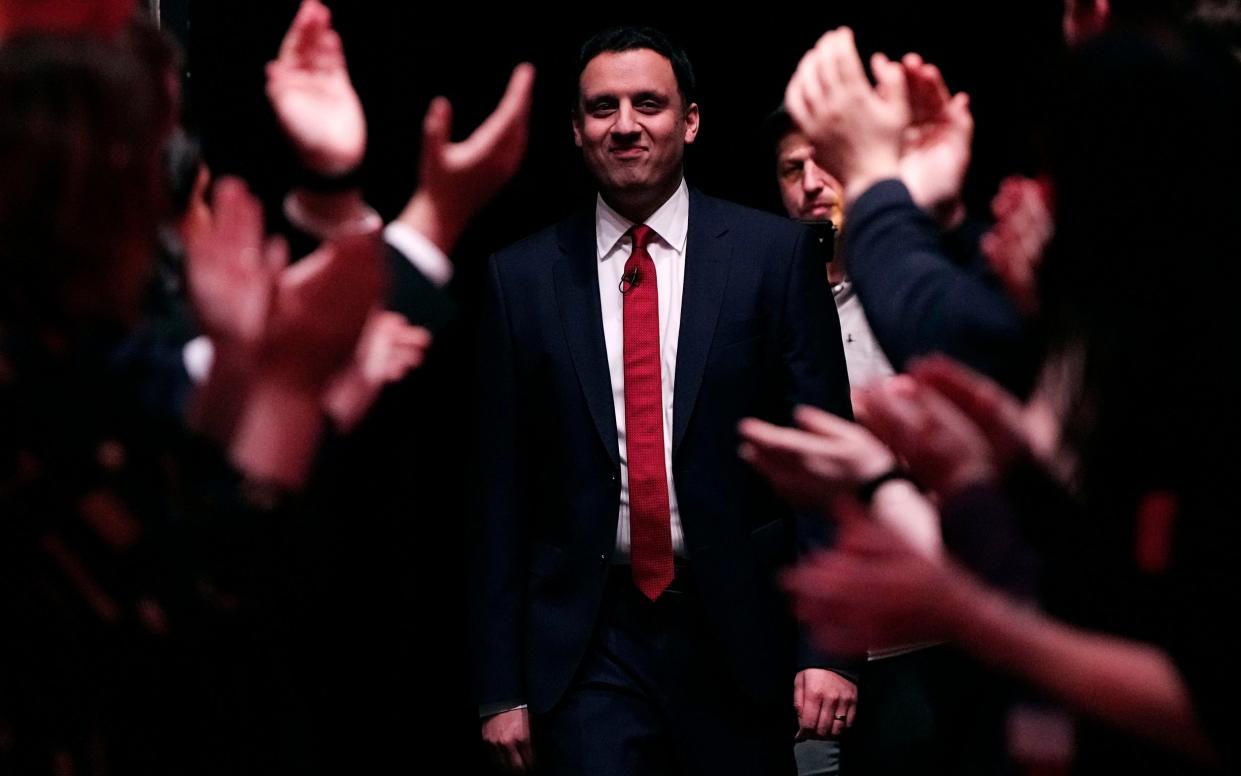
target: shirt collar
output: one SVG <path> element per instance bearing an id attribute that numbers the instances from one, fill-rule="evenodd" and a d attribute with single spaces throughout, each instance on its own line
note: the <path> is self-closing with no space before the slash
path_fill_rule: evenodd
<path id="1" fill-rule="evenodd" d="M 683 177 L 677 189 L 645 222 L 665 245 L 678 253 L 683 253 L 687 242 L 689 196 L 686 182 Z M 599 194 L 597 198 L 595 219 L 597 246 L 597 256 L 600 261 L 612 252 L 634 223 L 613 210 Z"/>

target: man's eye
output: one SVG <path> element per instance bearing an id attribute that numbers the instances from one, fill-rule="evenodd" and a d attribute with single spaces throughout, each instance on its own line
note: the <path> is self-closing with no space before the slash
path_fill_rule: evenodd
<path id="1" fill-rule="evenodd" d="M 615 111 L 617 107 L 613 104 L 607 103 L 600 103 L 591 107 L 590 110 L 591 115 L 597 117 L 601 117 L 609 115 Z"/>

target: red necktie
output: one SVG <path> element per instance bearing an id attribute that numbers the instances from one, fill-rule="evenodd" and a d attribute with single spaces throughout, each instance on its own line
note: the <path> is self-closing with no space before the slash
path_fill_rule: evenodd
<path id="1" fill-rule="evenodd" d="M 631 230 L 633 249 L 625 267 L 623 323 L 624 335 L 624 385 L 632 573 L 635 585 L 651 600 L 657 599 L 673 580 L 674 572 L 668 489 L 664 452 L 663 401 L 661 382 L 662 357 L 659 334 L 659 315 L 656 270 L 647 248 L 655 233 L 646 225 L 636 225 Z"/>

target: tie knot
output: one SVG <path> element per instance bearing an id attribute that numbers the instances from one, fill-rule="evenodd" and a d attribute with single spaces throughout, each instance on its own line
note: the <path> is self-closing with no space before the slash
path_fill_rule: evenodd
<path id="1" fill-rule="evenodd" d="M 633 241 L 633 251 L 645 250 L 655 236 L 655 233 L 652 228 L 645 224 L 636 224 L 629 230 Z"/>

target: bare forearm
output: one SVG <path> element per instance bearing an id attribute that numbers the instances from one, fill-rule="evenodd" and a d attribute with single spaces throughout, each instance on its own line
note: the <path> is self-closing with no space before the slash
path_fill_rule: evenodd
<path id="1" fill-rule="evenodd" d="M 1211 759 L 1211 750 L 1201 730 L 1184 682 L 1166 653 L 1156 647 L 1069 626 L 1032 609 L 1019 606 L 1009 598 L 968 580 L 954 593 L 961 615 L 953 627 L 957 641 L 981 660 L 1020 677 L 1058 697 L 1071 707 L 1133 733 L 1155 739 L 1205 761 Z"/>

